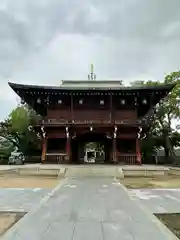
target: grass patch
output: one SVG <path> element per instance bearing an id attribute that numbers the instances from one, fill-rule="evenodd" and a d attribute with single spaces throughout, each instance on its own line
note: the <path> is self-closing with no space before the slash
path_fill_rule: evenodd
<path id="1" fill-rule="evenodd" d="M 26 214 L 24 213 L 2 213 L 4 212 L 0 213 L 0 236 L 1 236 L 16 223 Z"/>
<path id="2" fill-rule="evenodd" d="M 119 181 L 124 185 L 124 186 L 130 189 L 150 188 L 152 189 L 159 188 L 180 188 L 180 176 L 172 175 L 167 175 L 165 176 L 160 176 L 149 178 L 151 177 L 127 177 Z"/>
<path id="3" fill-rule="evenodd" d="M 170 230 L 180 239 L 180 213 L 175 213 L 177 214 L 155 214 L 156 217 Z"/>

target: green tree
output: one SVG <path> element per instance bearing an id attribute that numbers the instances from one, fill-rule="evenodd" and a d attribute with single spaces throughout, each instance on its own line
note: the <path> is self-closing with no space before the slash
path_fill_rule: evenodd
<path id="1" fill-rule="evenodd" d="M 173 137 L 175 137 L 175 132 L 176 132 L 172 125 L 174 119 L 179 120 L 180 118 L 180 72 L 178 71 L 179 72 L 174 72 L 170 74 L 165 77 L 164 84 L 175 84 L 175 86 L 173 89 L 164 100 L 160 102 L 157 107 L 156 121 L 158 122 L 159 126 L 159 130 L 161 131 L 161 135 L 164 141 L 164 146 L 163 146 L 165 150 L 166 156 L 171 158 L 172 159 L 172 163 L 175 165 L 179 164 L 179 161 L 175 154 L 173 147 L 176 145 L 173 145 Z"/>
<path id="2" fill-rule="evenodd" d="M 29 131 L 29 128 L 28 130 L 29 125 L 34 124 L 40 119 L 33 110 L 26 105 L 20 105 L 14 109 L 4 121 L 0 123 L 0 136 L 4 137 L 5 138 L 9 141 L 21 151 L 26 155 L 30 155 L 32 154 L 40 148 L 40 143 L 34 131 Z"/>
<path id="3" fill-rule="evenodd" d="M 1 138 L 0 139 L 0 164 L 7 164 L 7 160 L 9 157 L 13 149 L 13 144 L 6 140 L 7 139 Z"/>
<path id="4" fill-rule="evenodd" d="M 173 147 L 178 145 L 178 135 L 172 125 L 174 119 L 179 120 L 180 118 L 180 71 L 177 72 L 174 72 L 170 74 L 165 77 L 164 82 L 145 81 L 137 82 L 132 83 L 132 85 L 141 85 L 156 86 L 162 84 L 175 84 L 175 86 L 165 99 L 162 100 L 156 107 L 156 112 L 155 117 L 151 126 L 150 136 L 151 140 L 154 139 L 154 144 L 155 144 L 159 147 L 160 145 L 164 148 L 166 157 L 171 159 L 173 164 L 175 165 L 179 164 L 179 162 L 175 155 L 175 153 Z M 149 139 L 147 137 L 146 144 L 149 144 L 147 140 Z M 151 144 L 152 146 L 152 140 L 151 142 L 150 146 Z"/>

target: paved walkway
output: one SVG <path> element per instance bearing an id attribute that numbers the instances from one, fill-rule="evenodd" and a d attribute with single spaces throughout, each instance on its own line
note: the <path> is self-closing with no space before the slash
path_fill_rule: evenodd
<path id="1" fill-rule="evenodd" d="M 32 189 L 24 188 L 0 188 L 0 211 L 24 212 L 28 212 L 31 209 L 37 206 L 43 197 L 47 195 L 47 194 L 53 190 L 49 189 L 45 189 L 37 188 Z"/>
<path id="2" fill-rule="evenodd" d="M 132 189 L 134 190 L 129 190 L 135 200 L 139 201 L 141 205 L 142 205 L 147 208 L 153 213 L 180 213 L 180 189 Z"/>
<path id="3" fill-rule="evenodd" d="M 86 178 L 82 179 L 68 179 L 61 187 L 59 186 L 49 198 L 45 198 L 41 204 L 41 206 L 31 211 L 10 230 L 2 239 L 7 240 L 54 240 L 58 239 L 67 240 L 135 240 L 162 240 L 173 240 L 177 239 L 150 213 L 143 211 L 141 207 L 129 196 L 127 191 L 115 180 L 108 178 L 103 178 L 99 179 L 95 178 Z"/>

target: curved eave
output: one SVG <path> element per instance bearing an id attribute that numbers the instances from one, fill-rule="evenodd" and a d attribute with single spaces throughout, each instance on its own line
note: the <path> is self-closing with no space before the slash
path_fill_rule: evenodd
<path id="1" fill-rule="evenodd" d="M 154 86 L 146 86 L 128 87 L 122 87 L 124 86 L 119 87 L 115 86 L 117 87 L 98 86 L 100 87 L 95 86 L 91 86 L 87 87 L 82 86 L 82 87 L 78 85 L 77 87 L 73 86 L 53 86 L 35 85 L 18 84 L 16 83 L 8 82 L 9 86 L 16 92 L 22 90 L 30 90 L 39 91 L 37 90 L 46 91 L 50 91 L 48 92 L 55 91 L 71 91 L 75 90 L 76 91 L 96 90 L 100 90 L 105 91 L 112 90 L 121 92 L 121 91 L 125 92 L 124 91 L 130 92 L 128 91 L 137 91 L 141 92 L 148 91 L 165 91 L 170 92 L 175 86 L 175 84 L 171 84 Z"/>

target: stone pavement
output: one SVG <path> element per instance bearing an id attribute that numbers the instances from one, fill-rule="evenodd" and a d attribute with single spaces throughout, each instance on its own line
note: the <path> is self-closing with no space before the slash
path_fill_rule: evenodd
<path id="1" fill-rule="evenodd" d="M 155 213 L 180 213 L 180 189 L 132 189 L 134 190 L 129 190 L 132 195 L 134 199 L 140 202 L 140 204 L 149 209 L 150 212 Z"/>
<path id="2" fill-rule="evenodd" d="M 57 187 L 51 195 L 42 201 L 40 206 L 31 211 L 1 238 L 7 240 L 54 240 L 58 239 L 67 240 L 135 240 L 173 240 L 177 239 L 170 231 L 148 212 L 139 205 L 138 206 L 138 201 L 134 201 L 125 189 L 119 182 L 109 178 L 86 178 L 82 179 L 67 179 L 62 186 Z"/>
<path id="3" fill-rule="evenodd" d="M 33 189 L 23 188 L 0 188 L 0 211 L 25 212 L 27 212 L 31 210 L 29 209 L 36 207 L 44 196 L 45 196 L 52 190 L 50 189 L 43 189 L 37 188 Z"/>

